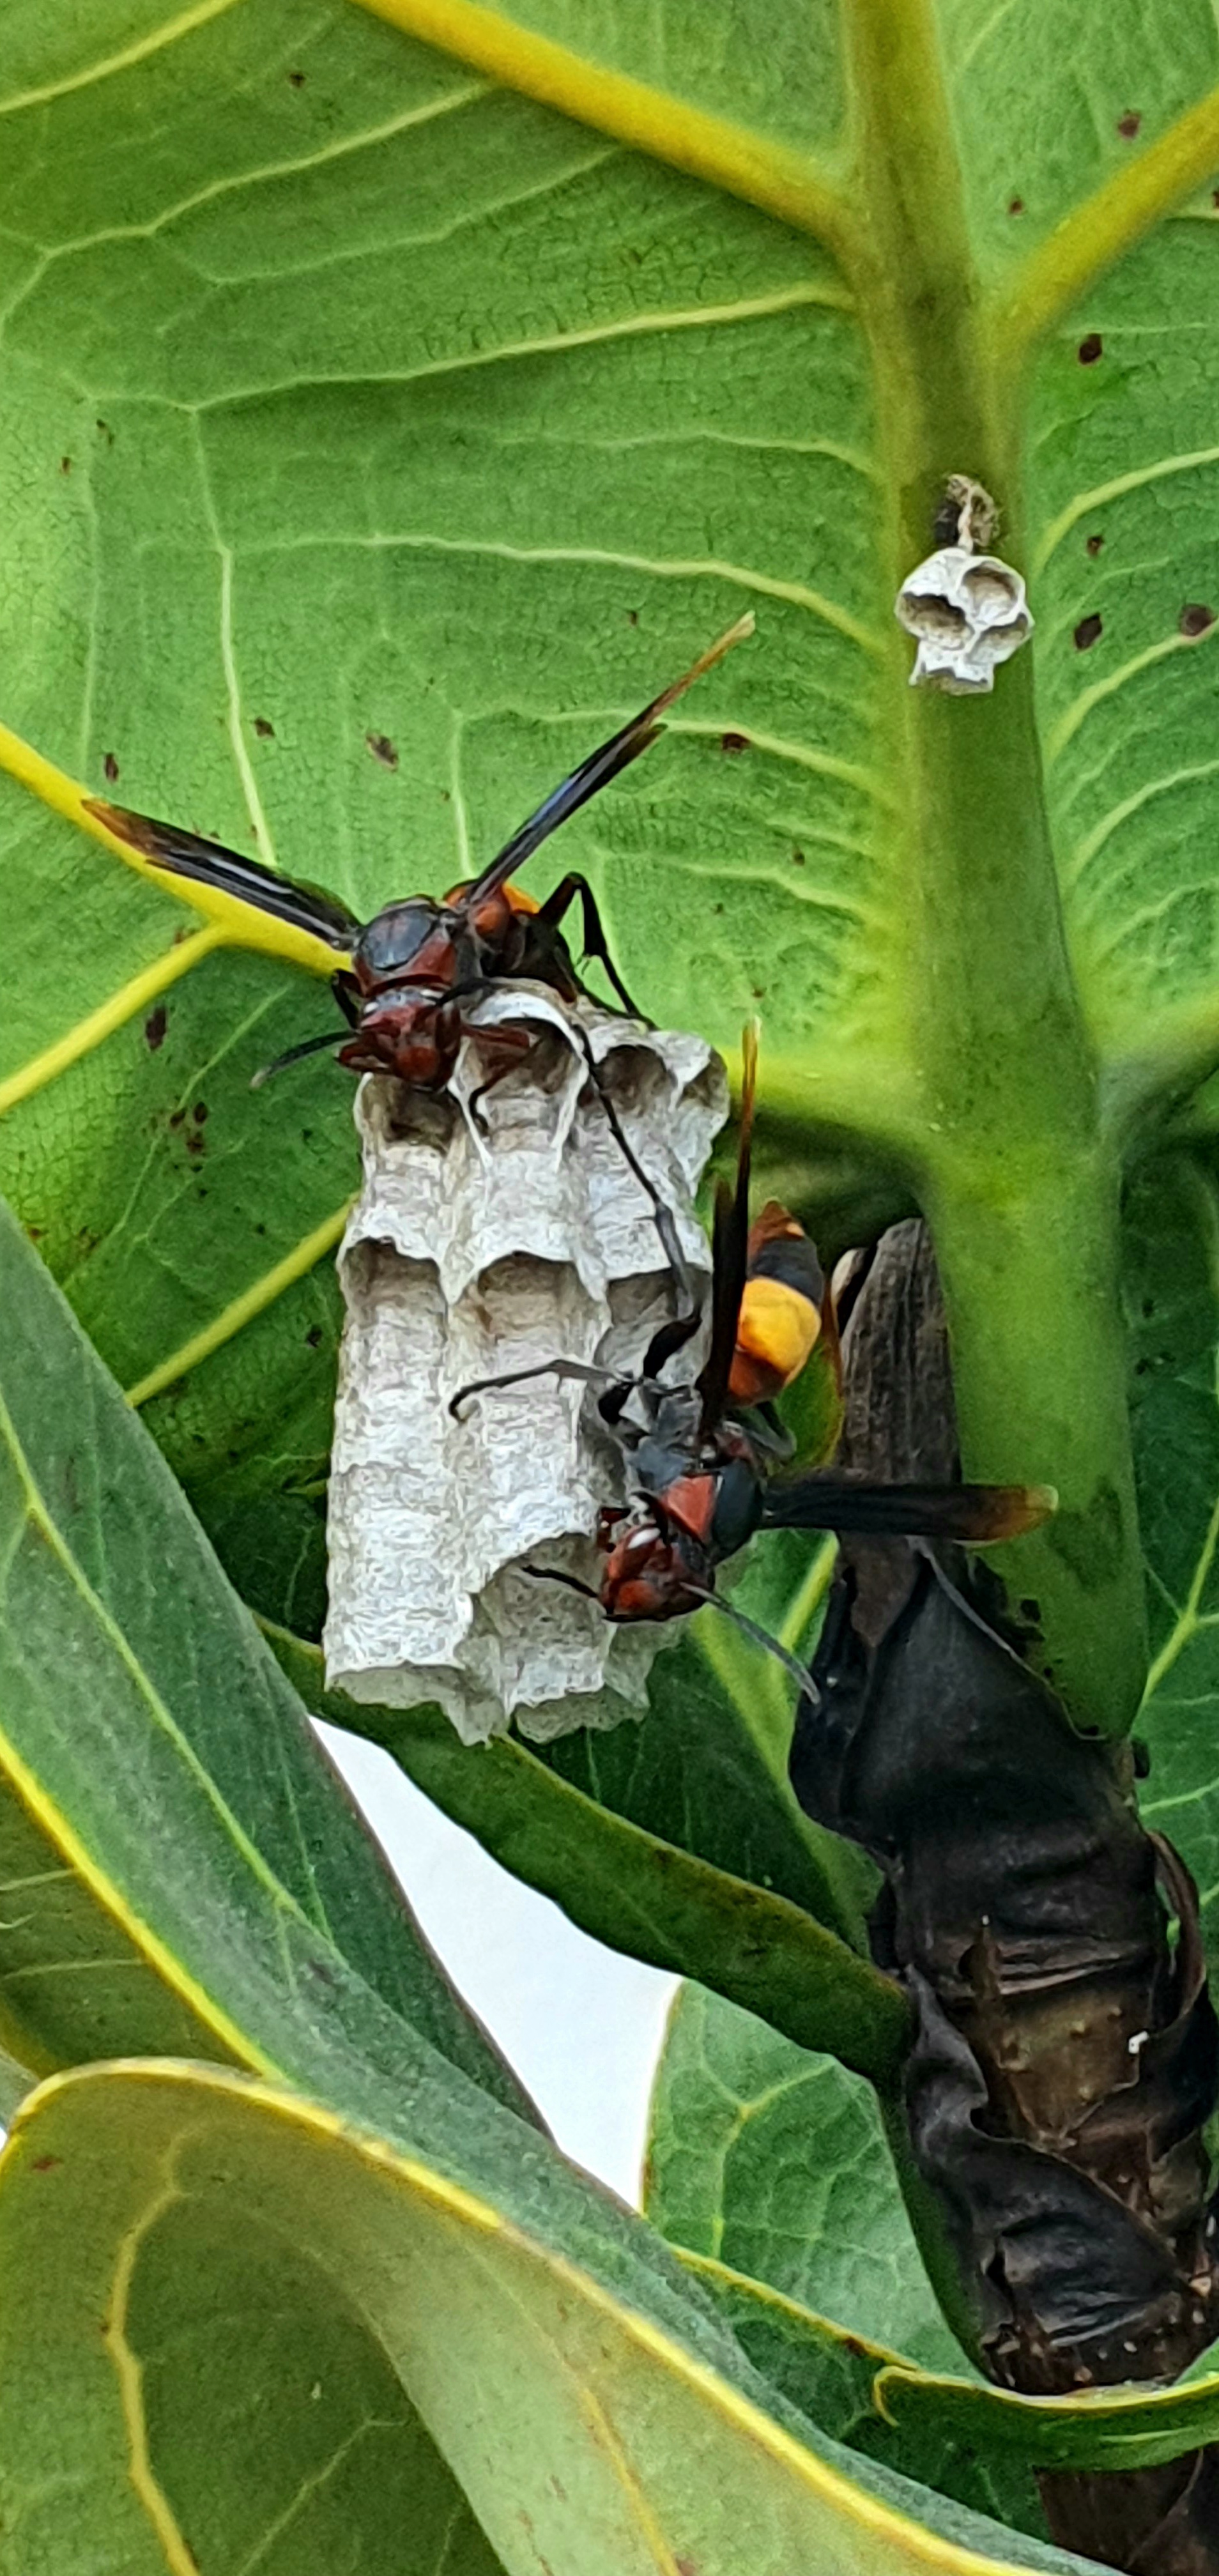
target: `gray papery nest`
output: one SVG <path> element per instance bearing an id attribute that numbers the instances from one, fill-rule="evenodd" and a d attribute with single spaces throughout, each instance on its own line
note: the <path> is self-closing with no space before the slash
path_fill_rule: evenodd
<path id="1" fill-rule="evenodd" d="M 467 1382 L 559 1357 L 631 1371 L 676 1297 L 648 1197 L 626 1162 L 590 1078 L 573 1019 L 578 1019 L 636 1156 L 669 1209 L 697 1284 L 710 1272 L 710 1252 L 691 1200 L 729 1101 L 723 1064 L 707 1043 L 687 1033 L 658 1031 L 582 1003 L 573 1014 L 544 987 L 517 984 L 477 1005 L 472 1020 L 535 1027 L 542 1042 L 526 1064 L 492 1089 L 472 1116 L 469 1102 L 488 1074 L 477 1042 L 466 1041 L 449 1093 L 428 1096 L 377 1076 L 362 1083 L 355 1103 L 365 1179 L 338 1256 L 346 1313 L 339 1372 L 328 1524 L 330 1604 L 324 1639 L 328 1683 L 367 1703 L 440 1703 L 466 1741 L 481 1741 L 515 1721 L 536 1740 L 640 1714 L 664 1628 L 611 1628 L 593 1602 L 522 1572 L 526 1563 L 598 1582 L 597 1511 L 622 1497 L 620 1461 L 596 1430 L 582 1386 L 548 1377 L 474 1398 L 455 1422 L 448 1401 Z M 698 1342 L 676 1364 L 683 1375 L 698 1367 Z"/>

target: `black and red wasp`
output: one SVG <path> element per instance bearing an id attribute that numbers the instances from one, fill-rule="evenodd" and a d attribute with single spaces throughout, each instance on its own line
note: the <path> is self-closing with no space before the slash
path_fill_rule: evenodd
<path id="1" fill-rule="evenodd" d="M 581 873 L 570 871 L 540 906 L 510 879 L 547 838 L 653 743 L 664 730 L 660 717 L 688 688 L 754 628 L 748 613 L 714 642 L 695 662 L 556 787 L 479 875 L 438 899 L 418 895 L 387 905 L 364 924 L 337 898 L 177 826 L 91 799 L 86 809 L 155 867 L 271 917 L 319 942 L 339 960 L 330 983 L 347 1028 L 323 1033 L 285 1051 L 257 1081 L 310 1054 L 335 1047 L 341 1064 L 360 1074 L 383 1074 L 428 1091 L 443 1091 L 452 1077 L 464 1036 L 472 1033 L 466 1013 L 490 988 L 506 980 L 541 982 L 568 1004 L 587 994 L 560 926 L 578 897 L 582 908 L 583 956 L 600 962 L 624 1012 L 640 1018 L 613 963 L 593 891 Z M 672 1218 L 634 1155 L 580 1023 L 572 1027 L 620 1150 L 651 1201 L 665 1256 L 688 1303 L 693 1293 Z M 496 1067 L 471 1104 L 521 1063 L 536 1041 L 527 1032 L 503 1026 L 473 1031 Z"/>
<path id="2" fill-rule="evenodd" d="M 680 1313 L 655 1331 L 636 1378 L 565 1360 L 477 1382 L 450 1400 L 453 1413 L 473 1396 L 544 1373 L 583 1380 L 594 1391 L 594 1421 L 619 1449 L 628 1501 L 604 1509 L 597 1537 L 605 1558 L 597 1601 L 615 1623 L 667 1620 L 713 1601 L 791 1666 L 787 1652 L 715 1594 L 716 1573 L 759 1528 L 817 1530 L 991 1545 L 1039 1526 L 1057 1502 L 1046 1487 L 871 1483 L 823 1467 L 787 1480 L 777 1471 L 792 1454 L 773 1402 L 802 1371 L 822 1330 L 834 1331 L 832 1308 L 814 1246 L 793 1215 L 771 1201 L 750 1229 L 749 1194 L 757 1038 L 746 1032 L 736 1185 L 719 1184 L 714 1217 L 710 1340 L 705 1364 L 691 1382 L 668 1383 L 661 1373 L 697 1329 L 698 1317 Z M 551 1572 L 544 1577 L 589 1592 L 575 1577 Z M 804 1688 L 809 1676 L 793 1665 Z"/>

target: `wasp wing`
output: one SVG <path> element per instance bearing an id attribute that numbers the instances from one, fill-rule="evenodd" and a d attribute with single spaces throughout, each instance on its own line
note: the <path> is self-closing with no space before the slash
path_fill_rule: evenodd
<path id="1" fill-rule="evenodd" d="M 1057 1507 L 1057 1494 L 1048 1486 L 896 1484 L 884 1485 L 819 1471 L 789 1483 L 773 1482 L 765 1491 L 762 1526 L 829 1530 L 878 1538 L 922 1537 L 979 1546 L 1014 1538 L 1039 1526 Z"/>
<path id="2" fill-rule="evenodd" d="M 462 899 L 462 909 L 473 911 L 509 880 L 546 838 L 652 744 L 664 729 L 659 719 L 663 712 L 755 625 L 751 612 L 720 636 L 687 671 L 579 765 L 543 802 L 469 887 Z"/>
<path id="3" fill-rule="evenodd" d="M 96 800 L 87 800 L 87 808 L 112 834 L 149 861 L 154 868 L 199 887 L 220 900 L 203 907 L 231 927 L 242 944 L 271 948 L 326 973 L 350 959 L 362 927 L 350 909 L 329 893 L 280 874 L 213 841 L 176 826 Z M 309 941 L 319 941 L 327 952 L 325 960 L 302 954 L 302 948 L 256 934 L 254 922 L 233 921 L 232 907 L 275 923 Z"/>

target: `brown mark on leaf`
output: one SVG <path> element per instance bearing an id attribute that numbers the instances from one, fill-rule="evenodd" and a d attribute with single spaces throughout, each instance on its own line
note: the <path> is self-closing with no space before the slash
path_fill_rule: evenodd
<path id="1" fill-rule="evenodd" d="M 305 1336 L 306 1344 L 310 1349 L 318 1349 L 324 1336 L 320 1325 L 313 1325 Z"/>
<path id="2" fill-rule="evenodd" d="M 1200 603 L 1187 603 L 1181 609 L 1178 621 L 1179 632 L 1186 638 L 1196 638 L 1206 633 L 1215 624 L 1216 612 L 1207 605 Z"/>
<path id="3" fill-rule="evenodd" d="M 626 612 L 628 622 L 634 627 L 638 627 L 639 621 L 639 613 L 633 609 Z"/>
<path id="4" fill-rule="evenodd" d="M 1094 533 L 1086 539 L 1086 553 L 1093 558 L 1097 557 L 1103 549 L 1105 540 L 1102 533 Z"/>
<path id="5" fill-rule="evenodd" d="M 1009 202 L 1007 211 L 1009 216 L 1017 217 L 1024 213 L 1024 200 L 1018 196 L 1013 196 Z"/>
<path id="6" fill-rule="evenodd" d="M 723 752 L 734 755 L 748 751 L 752 747 L 750 737 L 738 731 L 728 730 L 721 735 L 721 748 Z"/>
<path id="7" fill-rule="evenodd" d="M 377 761 L 390 770 L 396 770 L 399 762 L 399 755 L 396 746 L 387 735 L 369 732 L 366 736 L 366 746 Z"/>
<path id="8" fill-rule="evenodd" d="M 146 1044 L 152 1052 L 158 1051 L 164 1040 L 167 1028 L 167 1009 L 165 1003 L 158 1003 L 150 1014 L 144 1025 L 144 1035 Z"/>
<path id="9" fill-rule="evenodd" d="M 676 2576 L 700 2576 L 698 2564 L 693 2558 L 687 2555 L 678 2555 L 674 2561 Z"/>
<path id="10" fill-rule="evenodd" d="M 200 1101 L 195 1104 L 194 1115 L 196 1123 L 201 1127 L 206 1121 L 209 1114 L 209 1107 L 205 1102 Z"/>
<path id="11" fill-rule="evenodd" d="M 186 1116 L 185 1108 L 180 1108 L 170 1114 L 168 1122 L 170 1129 L 176 1129 L 182 1124 Z"/>
<path id="12" fill-rule="evenodd" d="M 1090 365 L 1098 361 L 1103 353 L 1103 343 L 1100 333 L 1093 332 L 1085 336 L 1078 346 L 1078 359 L 1081 364 Z"/>
<path id="13" fill-rule="evenodd" d="M 304 85 L 306 76 L 302 70 L 291 70 L 287 75 L 289 84 L 298 90 Z"/>
<path id="14" fill-rule="evenodd" d="M 187 1154 L 197 1158 L 205 1152 L 206 1146 L 204 1137 L 197 1130 L 193 1130 L 185 1137 Z"/>
<path id="15" fill-rule="evenodd" d="M 255 733 L 259 738 L 266 739 L 274 738 L 274 727 L 269 720 L 260 716 L 253 719 Z"/>
<path id="16" fill-rule="evenodd" d="M 1093 612 L 1081 620 L 1074 629 L 1074 643 L 1077 650 L 1085 651 L 1091 648 L 1099 639 L 1103 631 L 1103 622 L 1099 613 Z"/>
<path id="17" fill-rule="evenodd" d="M 31 2166 L 32 2170 L 40 2173 L 49 2171 L 60 2166 L 63 2160 L 59 2156 L 52 2154 L 46 2154 L 32 2159 Z"/>
<path id="18" fill-rule="evenodd" d="M 66 475 L 71 471 L 72 465 L 72 459 L 70 455 L 64 455 L 60 461 L 60 473 Z"/>
<path id="19" fill-rule="evenodd" d="M 792 852 L 792 863 L 799 866 L 804 866 L 806 863 L 805 853 L 799 848 L 794 848 Z"/>
<path id="20" fill-rule="evenodd" d="M 1117 132 L 1123 139 L 1131 140 L 1136 137 L 1140 129 L 1142 120 L 1140 112 L 1128 109 L 1117 121 Z"/>
<path id="21" fill-rule="evenodd" d="M 118 781 L 120 773 L 118 761 L 113 752 L 107 751 L 104 756 L 103 763 L 104 775 L 108 783 L 114 784 Z"/>
<path id="22" fill-rule="evenodd" d="M 108 444 L 112 446 L 114 442 L 114 433 L 106 422 L 99 417 L 95 424 L 97 430 L 106 440 Z"/>

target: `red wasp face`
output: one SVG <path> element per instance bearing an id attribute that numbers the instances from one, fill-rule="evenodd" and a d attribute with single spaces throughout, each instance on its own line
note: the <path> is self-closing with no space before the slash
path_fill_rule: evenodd
<path id="1" fill-rule="evenodd" d="M 363 1006 L 355 1032 L 339 1051 L 339 1062 L 357 1073 L 393 1074 L 402 1082 L 430 1090 L 441 1090 L 453 1075 L 461 1038 L 459 1009 L 434 993 L 419 993 L 409 987 L 384 992 Z"/>
<path id="2" fill-rule="evenodd" d="M 602 1580 L 601 1603 L 607 1617 L 616 1622 L 669 1619 L 700 1607 L 706 1594 L 702 1588 L 702 1568 L 693 1562 L 694 1551 L 680 1533 L 668 1538 L 653 1520 L 631 1523 L 610 1549 Z M 690 1591 L 691 1579 L 700 1583 L 699 1591 Z"/>

